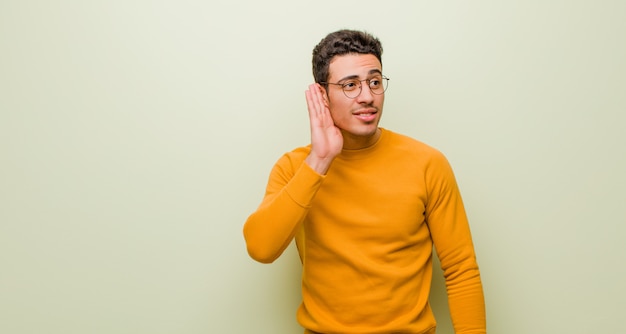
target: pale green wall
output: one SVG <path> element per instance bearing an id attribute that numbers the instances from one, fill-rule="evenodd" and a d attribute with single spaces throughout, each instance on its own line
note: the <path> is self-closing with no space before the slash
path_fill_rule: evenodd
<path id="1" fill-rule="evenodd" d="M 299 262 L 293 247 L 273 265 L 257 264 L 247 257 L 241 230 L 244 221 L 260 202 L 270 168 L 281 153 L 309 141 L 304 91 L 311 80 L 310 51 L 326 33 L 343 27 L 365 29 L 381 37 L 385 48 L 384 67 L 391 81 L 382 125 L 422 140 L 442 150 L 454 166 L 469 213 L 486 293 L 490 333 L 624 333 L 626 306 L 626 208 L 626 2 L 622 1 L 251 1 L 147 1 L 44 1 L 4 0 L 0 2 L 0 333 L 153 333 L 300 333 L 294 317 L 299 298 Z M 441 333 L 450 333 L 442 281 L 437 277 L 433 290 Z"/>

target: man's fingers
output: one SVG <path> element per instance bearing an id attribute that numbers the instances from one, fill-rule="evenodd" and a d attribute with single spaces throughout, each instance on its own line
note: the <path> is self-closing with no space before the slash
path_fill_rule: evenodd
<path id="1" fill-rule="evenodd" d="M 321 94 L 319 86 L 316 84 L 312 84 L 306 92 L 305 91 L 307 103 L 309 109 L 309 113 L 313 115 L 314 114 L 319 114 L 324 112 L 325 105 Z"/>

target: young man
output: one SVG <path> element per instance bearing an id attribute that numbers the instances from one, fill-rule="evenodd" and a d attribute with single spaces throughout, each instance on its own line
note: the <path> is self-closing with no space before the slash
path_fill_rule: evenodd
<path id="1" fill-rule="evenodd" d="M 307 333 L 435 333 L 436 323 L 428 302 L 432 273 L 432 250 L 434 245 L 444 271 L 451 314 L 456 333 L 486 333 L 483 291 L 467 218 L 451 167 L 440 152 L 418 141 L 379 127 L 388 79 L 383 74 L 381 58 L 382 46 L 376 38 L 366 33 L 342 29 L 328 35 L 313 49 L 313 70 L 315 81 L 306 92 L 311 129 L 311 144 L 289 152 L 279 159 L 271 172 L 264 199 L 256 211 L 250 215 L 243 228 L 249 256 L 263 263 L 274 262 L 295 237 L 303 267 L 302 282 L 302 302 L 296 317 Z"/>

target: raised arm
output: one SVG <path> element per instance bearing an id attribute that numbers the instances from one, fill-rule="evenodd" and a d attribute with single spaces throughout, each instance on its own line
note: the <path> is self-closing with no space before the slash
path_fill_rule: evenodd
<path id="1" fill-rule="evenodd" d="M 323 181 L 324 177 L 336 155 L 340 153 L 343 145 L 343 138 L 340 131 L 334 124 L 321 88 L 318 84 L 312 84 L 305 93 L 310 121 L 311 133 L 311 147 L 309 153 L 295 152 L 283 156 L 276 164 L 271 172 L 263 201 L 257 210 L 249 216 L 244 226 L 244 235 L 250 256 L 260 262 L 267 263 L 272 262 L 279 257 L 292 240 L 296 232 L 308 213 L 311 203 Z"/>

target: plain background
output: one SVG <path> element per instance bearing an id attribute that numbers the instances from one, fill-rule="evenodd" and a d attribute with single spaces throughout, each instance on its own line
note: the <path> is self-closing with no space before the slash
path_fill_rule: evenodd
<path id="1" fill-rule="evenodd" d="M 310 141 L 304 91 L 312 80 L 310 60 L 312 47 L 328 33 L 341 28 L 366 29 L 384 42 L 384 72 L 391 79 L 381 126 L 415 137 L 445 152 L 454 167 L 468 211 L 484 284 L 490 333 L 626 333 L 626 244 L 626 133 L 626 1 L 348 1 L 150 1 L 146 0 L 68 1 L 1 0 L 0 5 L 0 332 L 10 334 L 43 333 L 301 333 L 294 314 L 299 301 L 300 268 L 294 246 L 272 265 L 257 264 L 246 254 L 241 225 L 261 201 L 269 170 L 282 153 Z M 437 271 L 432 296 L 442 334 L 451 333 L 443 283 Z"/>

